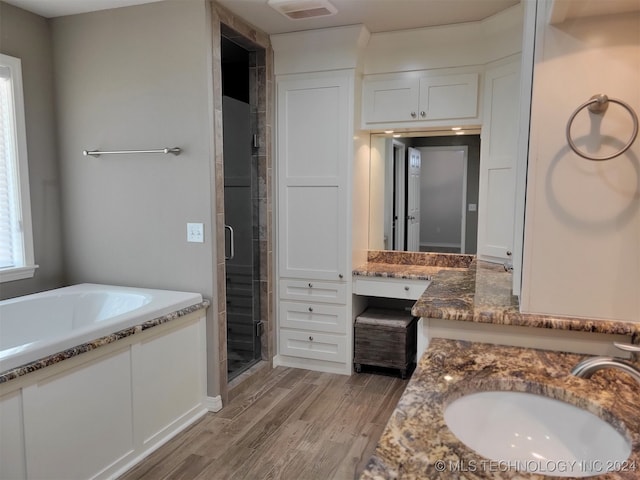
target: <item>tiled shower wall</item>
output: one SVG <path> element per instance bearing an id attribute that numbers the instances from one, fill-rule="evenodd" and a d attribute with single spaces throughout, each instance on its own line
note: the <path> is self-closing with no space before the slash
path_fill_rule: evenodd
<path id="1" fill-rule="evenodd" d="M 255 29 L 216 3 L 212 1 L 212 30 L 214 99 L 215 168 L 217 259 L 218 350 L 219 354 L 218 365 L 221 396 L 224 404 L 228 400 L 226 294 L 225 288 L 224 183 L 223 138 L 222 127 L 222 77 L 220 36 L 224 35 L 250 52 L 250 97 L 252 129 L 258 136 L 258 148 L 253 150 L 253 160 L 257 177 L 251 181 L 258 188 L 252 188 L 254 225 L 253 239 L 256 270 L 253 282 L 254 298 L 259 299 L 260 318 L 265 323 L 261 339 L 262 359 L 271 363 L 275 350 L 274 333 L 272 203 L 273 194 L 272 181 L 273 71 L 273 54 L 268 35 Z"/>

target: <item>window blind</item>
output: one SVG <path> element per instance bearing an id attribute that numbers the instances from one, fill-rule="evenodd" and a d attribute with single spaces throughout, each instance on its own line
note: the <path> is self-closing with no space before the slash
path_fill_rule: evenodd
<path id="1" fill-rule="evenodd" d="M 11 70 L 4 65 L 0 65 L 0 268 L 12 267 L 22 264 L 20 223 L 17 176 L 16 131 Z"/>

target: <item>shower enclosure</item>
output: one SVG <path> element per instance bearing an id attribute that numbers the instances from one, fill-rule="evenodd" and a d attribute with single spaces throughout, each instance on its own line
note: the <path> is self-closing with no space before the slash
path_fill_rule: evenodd
<path id="1" fill-rule="evenodd" d="M 261 359 L 261 331 L 263 323 L 260 318 L 260 251 L 257 237 L 259 233 L 258 221 L 261 204 L 258 188 L 259 177 L 254 152 L 255 146 L 250 89 L 250 66 L 254 52 L 250 52 L 223 36 L 222 43 L 224 186 L 226 292 L 227 346 L 228 380 L 232 379 L 256 363 Z"/>

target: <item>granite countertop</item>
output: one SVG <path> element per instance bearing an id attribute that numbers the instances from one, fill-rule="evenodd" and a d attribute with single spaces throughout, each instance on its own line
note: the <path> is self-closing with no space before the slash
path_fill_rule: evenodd
<path id="1" fill-rule="evenodd" d="M 84 353 L 133 335 L 139 334 L 153 327 L 167 323 L 202 309 L 206 309 L 211 305 L 207 299 L 201 302 L 190 306 L 121 330 L 113 333 L 48 356 L 13 369 L 8 370 L 0 373 L 0 385 L 19 377 Z"/>
<path id="2" fill-rule="evenodd" d="M 506 390 L 537 393 L 561 400 L 587 410 L 610 423 L 631 442 L 632 452 L 627 462 L 620 465 L 617 471 L 600 474 L 598 479 L 615 480 L 629 480 L 640 478 L 640 419 L 639 386 L 631 377 L 619 371 L 609 370 L 599 371 L 590 380 L 573 377 L 569 372 L 584 357 L 580 355 L 540 350 L 440 339 L 434 339 L 420 361 L 378 443 L 374 456 L 369 461 L 360 480 L 387 479 L 440 479 L 463 478 L 467 480 L 480 479 L 541 479 L 546 477 L 539 473 L 518 472 L 509 464 L 488 461 L 460 442 L 448 428 L 443 417 L 444 408 L 454 400 L 466 394 L 479 391 Z M 545 469 L 545 463 L 541 462 L 529 468 Z"/>
<path id="3" fill-rule="evenodd" d="M 512 295 L 512 274 L 504 270 L 502 265 L 476 260 L 466 269 L 443 269 L 433 276 L 431 283 L 412 308 L 412 315 L 419 317 L 485 323 L 601 333 L 629 335 L 634 337 L 634 343 L 640 343 L 640 322 L 615 321 L 520 313 L 517 296 Z"/>
<path id="4" fill-rule="evenodd" d="M 385 251 L 368 251 L 367 262 L 353 270 L 353 276 L 408 279 L 431 281 L 434 275 L 443 270 L 466 271 L 474 259 L 474 255 L 444 254 L 425 253 L 419 252 Z"/>

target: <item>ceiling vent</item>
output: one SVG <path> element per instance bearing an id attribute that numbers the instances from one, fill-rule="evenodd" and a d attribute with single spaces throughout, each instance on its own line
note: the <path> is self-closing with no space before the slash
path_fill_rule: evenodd
<path id="1" fill-rule="evenodd" d="M 337 13 L 337 9 L 327 0 L 268 0 L 267 4 L 286 17 L 293 20 L 298 20 L 333 15 Z"/>

